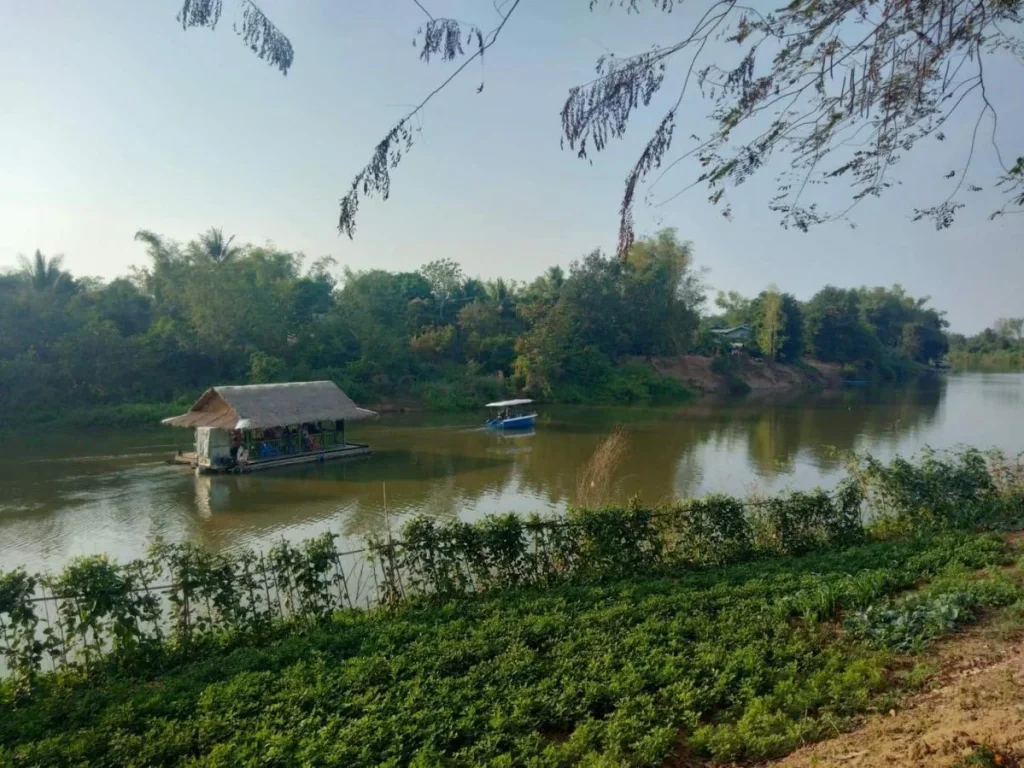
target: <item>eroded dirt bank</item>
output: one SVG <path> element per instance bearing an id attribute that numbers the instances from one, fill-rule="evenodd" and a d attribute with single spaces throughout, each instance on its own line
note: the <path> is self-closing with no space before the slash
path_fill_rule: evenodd
<path id="1" fill-rule="evenodd" d="M 924 692 L 909 696 L 895 709 L 866 719 L 861 727 L 830 740 L 811 745 L 770 764 L 771 768 L 805 768 L 831 766 L 850 768 L 947 768 L 982 746 L 996 749 L 1008 758 L 1007 766 L 1019 765 L 1024 752 L 1024 639 L 1002 637 L 998 626 L 977 628 L 942 644 L 933 655 L 937 670 Z"/>
<path id="2" fill-rule="evenodd" d="M 771 366 L 764 361 L 738 355 L 731 358 L 732 369 L 729 374 L 748 385 L 753 392 L 778 392 L 838 386 L 841 380 L 840 366 L 834 364 L 811 362 L 801 366 L 777 363 Z M 729 386 L 729 377 L 712 371 L 712 357 L 690 355 L 674 358 L 660 358 L 652 361 L 653 366 L 662 375 L 677 379 L 686 385 L 705 393 L 727 393 Z"/>

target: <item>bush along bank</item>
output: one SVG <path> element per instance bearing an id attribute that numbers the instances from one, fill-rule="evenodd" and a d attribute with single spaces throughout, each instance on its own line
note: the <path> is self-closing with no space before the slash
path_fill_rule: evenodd
<path id="1" fill-rule="evenodd" d="M 120 567 L 96 557 L 79 561 L 45 583 L 55 602 L 31 603 L 41 584 L 18 570 L 0 580 L 0 614 L 6 658 L 19 674 L 4 684 L 0 760 L 4 764 L 325 764 L 657 765 L 679 751 L 715 759 L 752 759 L 778 754 L 834 728 L 873 702 L 886 688 L 885 667 L 894 652 L 918 648 L 990 607 L 1019 600 L 1019 587 L 1012 577 L 973 578 L 969 571 L 1005 561 L 1002 540 L 968 533 L 964 527 L 1015 525 L 1021 516 L 1021 494 L 1012 474 L 987 471 L 984 456 L 971 450 L 955 456 L 926 455 L 920 462 L 885 465 L 864 460 L 836 494 L 791 494 L 756 502 L 717 496 L 668 508 L 580 511 L 558 521 L 496 518 L 476 524 L 409 522 L 399 543 L 369 542 L 380 609 L 351 611 L 344 584 L 360 577 L 343 569 L 330 538 L 229 557 L 176 546 L 158 546 L 149 560 Z M 873 512 L 884 524 L 860 525 L 859 500 L 864 491 L 881 506 Z M 157 563 L 180 585 L 161 599 L 154 594 Z M 922 595 L 901 601 L 898 592 L 930 581 Z M 928 478 L 949 477 L 957 499 Z M 47 604 L 59 610 L 33 622 Z M 51 659 L 59 674 L 38 672 Z"/>

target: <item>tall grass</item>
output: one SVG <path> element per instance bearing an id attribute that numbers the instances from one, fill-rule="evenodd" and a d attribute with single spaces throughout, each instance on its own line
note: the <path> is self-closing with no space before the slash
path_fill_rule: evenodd
<path id="1" fill-rule="evenodd" d="M 575 503 L 578 507 L 596 507 L 609 503 L 617 471 L 628 449 L 628 439 L 622 427 L 618 427 L 607 437 L 601 441 L 590 458 L 577 473 Z"/>
<path id="2" fill-rule="evenodd" d="M 954 371 L 973 371 L 999 373 L 1024 371 L 1024 349 L 1008 349 L 985 352 L 976 352 L 954 351 L 949 353 L 949 360 Z"/>

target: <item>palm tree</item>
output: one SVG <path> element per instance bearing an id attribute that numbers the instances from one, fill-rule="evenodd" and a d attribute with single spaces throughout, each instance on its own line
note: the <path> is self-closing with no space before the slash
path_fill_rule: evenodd
<path id="1" fill-rule="evenodd" d="M 241 251 L 241 247 L 232 247 L 231 243 L 235 238 L 234 234 L 225 240 L 221 229 L 212 227 L 208 231 L 200 236 L 200 242 L 205 253 L 213 263 L 225 263 L 234 259 Z"/>
<path id="2" fill-rule="evenodd" d="M 510 292 L 509 287 L 503 278 L 500 277 L 486 284 L 486 288 L 489 299 L 494 303 L 501 304 L 507 300 Z"/>
<path id="3" fill-rule="evenodd" d="M 545 274 L 546 279 L 553 292 L 556 296 L 560 292 L 565 280 L 565 274 L 563 268 L 557 265 L 555 265 L 548 268 Z"/>
<path id="4" fill-rule="evenodd" d="M 20 275 L 22 280 L 34 293 L 53 293 L 66 277 L 66 273 L 62 269 L 64 255 L 58 255 L 48 259 L 37 249 L 31 261 L 23 256 L 19 256 L 19 261 L 21 265 Z"/>
<path id="5" fill-rule="evenodd" d="M 563 269 L 559 265 L 555 265 L 548 268 L 542 277 L 538 278 L 534 284 L 534 290 L 537 297 L 550 302 L 554 302 L 558 300 L 565 282 L 565 274 Z"/>
<path id="6" fill-rule="evenodd" d="M 497 306 L 499 312 L 503 315 L 507 314 L 510 310 L 512 306 L 514 294 L 514 286 L 509 285 L 505 280 L 500 277 L 486 284 L 487 295 L 490 302 Z"/>

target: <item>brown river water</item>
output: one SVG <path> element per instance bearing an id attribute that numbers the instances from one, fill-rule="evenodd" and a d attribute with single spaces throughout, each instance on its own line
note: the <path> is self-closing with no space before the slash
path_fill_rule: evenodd
<path id="1" fill-rule="evenodd" d="M 833 485 L 843 473 L 842 450 L 867 450 L 879 456 L 910 455 L 927 445 L 938 448 L 972 445 L 1016 454 L 1024 450 L 1024 374 L 954 374 L 910 387 L 872 390 L 859 387 L 809 394 L 721 400 L 701 399 L 672 409 L 542 406 L 535 432 L 508 437 L 479 428 L 486 414 L 422 414 L 385 417 L 351 427 L 350 439 L 372 444 L 374 456 L 352 462 L 308 465 L 240 476 L 195 476 L 189 469 L 165 463 L 175 449 L 189 447 L 191 433 L 169 428 L 73 432 L 59 430 L 9 434 L 0 443 L 0 572 L 23 564 L 31 570 L 56 570 L 75 555 L 105 553 L 123 561 L 142 554 L 154 537 L 191 540 L 211 548 L 263 547 L 282 537 L 300 539 L 329 529 L 350 540 L 385 527 L 385 494 L 390 525 L 397 529 L 404 517 L 415 514 L 472 518 L 498 512 L 558 512 L 571 502 L 578 470 L 605 436 L 619 424 L 626 430 L 629 449 L 615 476 L 614 494 L 622 500 L 638 494 L 647 503 L 717 491 L 739 494 Z"/>

